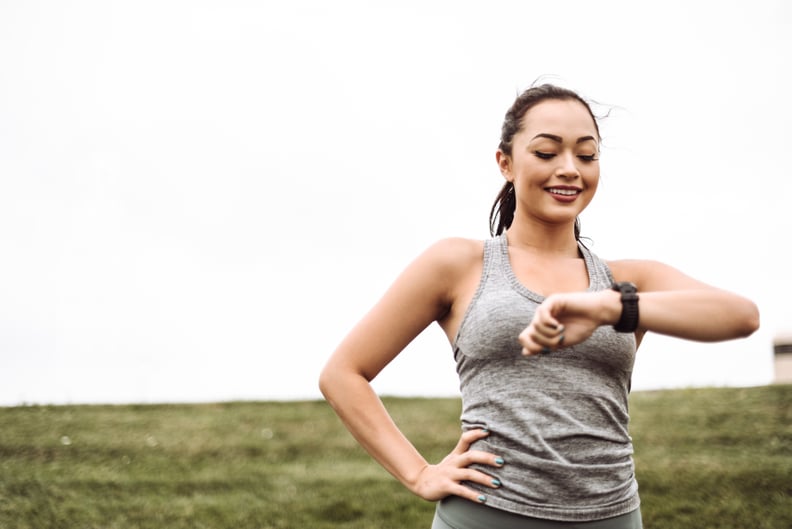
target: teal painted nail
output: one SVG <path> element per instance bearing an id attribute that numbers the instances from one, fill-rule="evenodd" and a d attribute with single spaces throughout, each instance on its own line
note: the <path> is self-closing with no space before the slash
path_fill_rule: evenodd
<path id="1" fill-rule="evenodd" d="M 562 335 L 564 334 L 560 335 L 558 344 L 559 346 L 563 343 L 564 339 L 564 335 Z"/>
<path id="2" fill-rule="evenodd" d="M 492 479 L 491 483 L 495 486 L 498 487 L 500 487 L 502 483 L 497 479 Z"/>
<path id="3" fill-rule="evenodd" d="M 481 503 L 485 503 L 487 500 L 486 496 L 482 495 L 480 495 L 479 494 L 478 499 Z"/>
<path id="4" fill-rule="evenodd" d="M 547 347 L 543 347 L 540 353 L 547 354 L 551 352 L 551 349 Z"/>
<path id="5" fill-rule="evenodd" d="M 485 427 L 480 430 L 485 433 L 489 433 L 489 429 Z"/>
<path id="6" fill-rule="evenodd" d="M 500 457 L 498 457 L 495 459 L 495 463 L 498 465 L 502 465 L 504 464 L 504 460 Z"/>

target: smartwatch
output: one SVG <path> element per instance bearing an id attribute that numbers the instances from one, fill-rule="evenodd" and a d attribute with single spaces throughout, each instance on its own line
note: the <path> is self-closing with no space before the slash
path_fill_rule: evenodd
<path id="1" fill-rule="evenodd" d="M 638 326 L 639 320 L 639 315 L 637 287 L 632 282 L 614 282 L 611 287 L 614 291 L 621 293 L 622 312 L 619 321 L 613 327 L 617 332 L 628 333 L 635 332 Z"/>

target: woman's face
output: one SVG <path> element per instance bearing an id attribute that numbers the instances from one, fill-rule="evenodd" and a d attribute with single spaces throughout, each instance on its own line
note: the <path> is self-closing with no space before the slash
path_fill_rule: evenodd
<path id="1" fill-rule="evenodd" d="M 513 137 L 511 157 L 498 151 L 497 159 L 501 172 L 506 179 L 514 184 L 516 199 L 515 220 L 527 217 L 547 223 L 571 223 L 590 202 L 597 188 L 599 177 L 599 147 L 598 134 L 593 119 L 583 104 L 573 100 L 548 100 L 533 106 L 524 116 L 522 129 Z"/>

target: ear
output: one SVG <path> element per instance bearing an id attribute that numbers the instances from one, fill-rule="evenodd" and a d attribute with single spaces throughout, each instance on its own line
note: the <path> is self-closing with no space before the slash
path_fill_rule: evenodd
<path id="1" fill-rule="evenodd" d="M 513 182 L 514 177 L 513 176 L 511 168 L 512 162 L 511 157 L 502 151 L 503 150 L 498 149 L 496 153 L 496 161 L 501 173 L 508 182 Z"/>

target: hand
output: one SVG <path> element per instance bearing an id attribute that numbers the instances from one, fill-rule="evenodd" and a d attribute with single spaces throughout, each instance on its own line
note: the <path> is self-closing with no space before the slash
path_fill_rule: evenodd
<path id="1" fill-rule="evenodd" d="M 464 432 L 454 450 L 437 465 L 427 465 L 421 471 L 412 489 L 415 494 L 428 501 L 436 501 L 451 495 L 455 495 L 479 503 L 487 500 L 480 492 L 462 485 L 463 481 L 475 482 L 490 488 L 496 488 L 500 486 L 499 482 L 492 477 L 480 471 L 468 468 L 471 464 L 476 463 L 500 467 L 504 465 L 503 460 L 492 454 L 481 451 L 469 450 L 472 443 L 489 435 L 486 430 L 477 429 Z"/>
<path id="2" fill-rule="evenodd" d="M 620 302 L 618 293 L 608 290 L 596 292 L 566 293 L 549 295 L 538 308 L 530 324 L 519 336 L 518 340 L 523 347 L 522 353 L 527 356 L 549 351 L 565 346 L 571 346 L 582 342 L 592 335 L 596 328 L 613 320 L 620 312 Z"/>

